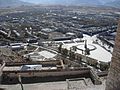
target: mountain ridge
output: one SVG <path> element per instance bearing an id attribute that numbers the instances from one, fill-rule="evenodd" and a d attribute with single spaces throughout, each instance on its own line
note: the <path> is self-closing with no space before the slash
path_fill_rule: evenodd
<path id="1" fill-rule="evenodd" d="M 36 1 L 36 4 L 55 4 L 68 5 L 98 5 L 102 3 L 98 0 L 36 0 L 32 1 L 34 0 L 29 0 L 29 2 L 35 3 Z M 21 1 L 26 1 L 27 3 L 27 0 L 23 0 Z"/>
<path id="2" fill-rule="evenodd" d="M 25 5 L 29 6 L 32 5 L 39 4 L 37 5 L 41 4 L 54 5 L 69 5 L 84 6 L 103 6 L 101 5 L 107 6 L 120 8 L 120 0 L 108 0 L 110 1 L 106 0 L 28 0 L 30 1 L 26 0 L 0 0 L 0 7 L 10 7 L 8 6 L 13 7 L 15 7 Z"/>
<path id="3" fill-rule="evenodd" d="M 0 0 L 0 7 L 13 7 L 25 5 L 31 5 L 31 3 L 26 2 L 19 0 Z"/>
<path id="4" fill-rule="evenodd" d="M 116 1 L 109 2 L 104 5 L 109 6 L 110 6 L 118 8 L 120 8 L 120 0 L 114 0 Z"/>

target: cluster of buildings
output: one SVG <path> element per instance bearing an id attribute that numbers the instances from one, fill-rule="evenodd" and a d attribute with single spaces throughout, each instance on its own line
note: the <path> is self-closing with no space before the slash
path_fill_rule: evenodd
<path id="1" fill-rule="evenodd" d="M 23 11 L 19 8 L 15 8 L 18 12 L 9 13 L 4 15 L 0 15 L 0 68 L 0 80 L 4 88 L 4 84 L 13 84 L 20 83 L 19 81 L 24 84 L 29 83 L 49 82 L 52 81 L 64 81 L 68 85 L 67 90 L 74 90 L 74 86 L 80 90 L 77 83 L 82 83 L 82 88 L 87 88 L 92 85 L 93 86 L 88 88 L 98 88 L 94 85 L 102 86 L 104 89 L 106 85 L 104 85 L 108 71 L 110 65 L 113 49 L 117 26 L 116 19 L 120 17 L 120 16 L 115 14 L 113 10 L 108 13 L 103 13 L 106 11 L 102 10 L 98 11 L 94 11 L 95 8 L 91 8 L 94 10 L 90 13 L 87 13 L 86 9 L 81 7 L 82 10 L 79 11 L 80 7 L 73 7 L 51 6 L 45 7 L 40 6 L 36 6 L 29 9 L 26 7 Z M 105 80 L 102 81 L 103 77 Z"/>
<path id="2" fill-rule="evenodd" d="M 23 9 L 17 8 L 16 8 L 15 12 L 13 9 L 13 13 L 11 12 L 0 16 L 0 33 L 2 38 L 1 39 L 1 43 L 2 45 L 13 42 L 34 42 L 42 39 L 43 40 L 60 40 L 77 38 L 81 38 L 84 36 L 81 34 L 86 34 L 92 36 L 96 34 L 97 34 L 108 31 L 112 31 L 116 30 L 117 26 L 117 24 L 116 19 L 119 18 L 119 15 L 114 12 L 117 12 L 116 8 L 115 11 L 111 9 L 110 10 L 108 9 L 109 12 L 105 13 L 104 9 L 101 8 L 100 12 L 98 14 L 97 10 L 93 11 L 95 12 L 85 13 L 90 11 L 87 8 L 83 7 L 71 7 L 53 6 L 44 7 L 40 6 L 35 6 L 30 9 L 27 7 Z M 96 8 L 92 8 L 93 10 Z M 109 22 L 112 21 L 111 23 Z"/>

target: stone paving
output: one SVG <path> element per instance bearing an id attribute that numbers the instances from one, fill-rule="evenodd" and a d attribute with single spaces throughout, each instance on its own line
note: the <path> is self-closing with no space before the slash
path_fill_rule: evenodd
<path id="1" fill-rule="evenodd" d="M 76 82 L 72 82 L 72 86 L 73 85 L 72 87 L 74 87 L 74 88 L 71 88 L 68 89 L 68 85 L 66 81 L 61 81 L 59 82 L 53 82 L 41 83 L 27 84 L 23 84 L 24 88 L 24 90 L 101 90 L 105 90 L 105 82 L 104 80 L 102 85 L 93 85 L 93 84 L 86 86 L 85 84 L 84 86 L 82 81 L 78 82 L 77 81 L 77 85 Z M 5 88 L 7 88 L 4 90 L 22 90 L 20 84 L 17 84 L 13 85 L 0 85 L 0 87 Z M 83 85 L 79 85 L 81 82 L 82 84 Z M 75 87 L 74 86 L 74 84 L 75 86 Z"/>

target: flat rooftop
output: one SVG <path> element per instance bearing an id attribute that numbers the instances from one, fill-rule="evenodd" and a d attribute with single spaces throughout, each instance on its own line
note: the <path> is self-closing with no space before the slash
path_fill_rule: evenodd
<path id="1" fill-rule="evenodd" d="M 9 67 L 5 66 L 3 70 L 4 71 L 25 71 L 28 70 L 26 71 L 33 70 L 57 70 L 57 67 L 42 67 L 42 65 L 22 65 L 24 66 L 19 66 Z"/>
<path id="2" fill-rule="evenodd" d="M 57 55 L 53 53 L 48 51 L 43 50 L 43 51 L 38 52 L 40 51 L 35 52 L 37 51 L 35 51 L 30 53 L 24 56 L 28 56 L 29 55 L 32 60 L 35 61 L 45 61 L 47 59 L 51 59 L 52 57 L 52 59 Z"/>

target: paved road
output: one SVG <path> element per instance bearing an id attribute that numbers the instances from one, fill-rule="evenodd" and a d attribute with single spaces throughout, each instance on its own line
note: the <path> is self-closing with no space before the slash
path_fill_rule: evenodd
<path id="1" fill-rule="evenodd" d="M 69 84 L 65 81 L 61 81 L 59 82 L 53 82 L 39 83 L 27 84 L 23 84 L 24 88 L 24 90 L 68 90 L 67 87 L 68 89 L 67 85 Z M 85 83 L 85 85 L 79 84 L 75 83 L 77 82 L 71 82 L 70 80 L 70 83 L 72 83 L 72 87 L 76 86 L 75 87 L 75 88 L 69 90 L 105 90 L 105 85 L 106 87 L 105 83 L 106 85 L 105 81 L 106 83 L 106 78 L 101 78 L 102 82 L 103 82 L 102 85 L 93 85 L 93 84 L 89 78 L 85 80 L 87 80 L 87 87 Z M 20 84 L 17 84 L 13 85 L 0 85 L 0 88 L 6 88 L 6 90 L 21 90 L 21 88 Z M 78 88 L 80 89 L 75 89 Z M 81 82 L 80 80 L 79 82 Z"/>
<path id="2" fill-rule="evenodd" d="M 24 84 L 23 87 L 24 85 L 24 90 L 66 90 L 67 86 L 66 82 L 50 82 L 46 83 L 42 83 L 30 84 Z M 6 88 L 6 90 L 21 90 L 20 84 L 15 84 L 17 85 L 6 85 L 0 86 L 1 87 Z"/>
<path id="3" fill-rule="evenodd" d="M 67 89 L 67 85 L 66 81 L 61 81 L 63 82 L 53 82 L 41 83 L 27 84 L 22 85 L 24 86 L 24 90 L 69 90 Z M 80 85 L 76 86 L 76 88 L 69 89 L 71 90 L 105 90 L 105 82 L 101 85 L 95 85 L 83 87 L 78 86 Z M 21 88 L 20 84 L 15 84 L 17 85 L 4 85 L 0 86 L 0 87 L 5 88 L 7 89 L 5 90 L 21 90 Z M 74 85 L 73 83 L 72 85 Z"/>

